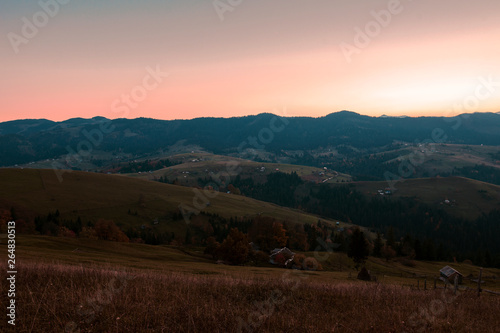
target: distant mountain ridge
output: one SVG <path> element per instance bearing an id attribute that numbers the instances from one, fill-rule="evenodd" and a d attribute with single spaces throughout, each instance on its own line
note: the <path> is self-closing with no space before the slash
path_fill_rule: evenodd
<path id="1" fill-rule="evenodd" d="M 90 140 L 84 133 L 94 133 L 94 140 L 99 141 L 94 150 L 113 152 L 119 151 L 134 154 L 141 154 L 153 152 L 175 144 L 180 141 L 201 147 L 209 151 L 222 154 L 238 152 L 244 142 L 246 148 L 254 147 L 271 151 L 309 149 L 332 146 L 347 145 L 358 148 L 382 147 L 396 141 L 412 142 L 431 140 L 438 134 L 446 143 L 500 145 L 500 113 L 483 113 L 465 114 L 453 117 L 370 117 L 347 111 L 340 111 L 320 118 L 302 117 L 281 117 L 267 113 L 251 116 L 227 118 L 198 118 L 190 120 L 158 120 L 149 118 L 123 119 L 110 120 L 102 117 L 95 117 L 90 119 L 74 118 L 59 122 L 42 119 L 17 120 L 0 123 L 0 166 L 20 164 L 43 159 L 56 158 L 68 153 L 68 146 L 75 151 L 81 142 Z M 99 130 L 102 123 L 113 130 L 105 133 Z"/>

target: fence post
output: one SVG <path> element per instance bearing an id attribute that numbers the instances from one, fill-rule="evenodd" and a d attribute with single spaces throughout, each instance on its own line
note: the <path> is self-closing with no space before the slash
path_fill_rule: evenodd
<path id="1" fill-rule="evenodd" d="M 454 295 L 456 295 L 458 287 L 458 275 L 459 274 L 455 275 L 454 284 Z"/>
<path id="2" fill-rule="evenodd" d="M 427 290 L 427 286 L 426 288 L 427 283 L 427 279 L 425 277 L 424 282 L 424 290 Z"/>
<path id="3" fill-rule="evenodd" d="M 479 276 L 478 281 L 478 297 L 480 296 L 481 288 L 481 282 L 482 272 L 483 268 L 480 268 Z"/>

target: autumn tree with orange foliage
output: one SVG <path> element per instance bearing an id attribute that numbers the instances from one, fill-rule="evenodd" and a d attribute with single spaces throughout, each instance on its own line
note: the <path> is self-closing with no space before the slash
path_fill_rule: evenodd
<path id="1" fill-rule="evenodd" d="M 287 234 L 286 236 L 286 231 L 281 223 L 277 222 L 274 222 L 272 227 L 273 229 L 273 238 L 278 247 L 282 247 L 286 246 L 288 238 Z"/>
<path id="2" fill-rule="evenodd" d="M 304 229 L 304 224 L 292 223 L 288 222 L 285 226 L 286 231 L 287 229 L 288 241 L 289 247 L 296 250 L 303 251 L 308 251 L 310 247 L 308 243 L 308 236 Z"/>
<path id="3" fill-rule="evenodd" d="M 215 237 L 211 236 L 212 237 L 208 237 L 206 241 L 206 247 L 204 251 L 205 254 L 207 254 L 211 255 L 213 259 L 216 259 L 217 253 L 219 249 L 220 245 L 216 240 Z"/>
<path id="4" fill-rule="evenodd" d="M 247 235 L 235 228 L 232 228 L 228 236 L 217 249 L 218 257 L 232 264 L 237 265 L 245 263 L 247 260 L 251 249 Z"/>
<path id="5" fill-rule="evenodd" d="M 233 195 L 234 194 L 240 195 L 241 193 L 241 191 L 233 185 L 231 184 L 229 184 L 227 188 L 229 192 L 230 191 Z"/>
<path id="6" fill-rule="evenodd" d="M 252 225 L 249 230 L 249 235 L 251 240 L 263 251 L 269 251 L 273 249 L 278 247 L 282 247 L 286 246 L 288 239 L 285 228 L 284 229 L 283 224 L 270 217 L 258 217 L 253 221 Z"/>
<path id="7" fill-rule="evenodd" d="M 113 220 L 99 219 L 94 227 L 95 232 L 98 238 L 104 240 L 116 241 L 121 242 L 129 242 L 128 238 L 116 225 Z"/>
<path id="8" fill-rule="evenodd" d="M 7 233 L 7 222 L 12 221 L 11 211 L 6 209 L 0 209 L 0 233 Z"/>

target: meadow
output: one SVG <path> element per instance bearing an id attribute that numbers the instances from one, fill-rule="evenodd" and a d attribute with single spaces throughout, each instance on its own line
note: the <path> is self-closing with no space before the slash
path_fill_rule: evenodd
<path id="1" fill-rule="evenodd" d="M 185 250 L 168 246 L 157 246 L 35 236 L 19 236 L 17 295 L 18 313 L 15 332 L 367 332 L 498 332 L 499 320 L 500 296 L 483 293 L 479 298 L 474 291 L 459 291 L 455 296 L 451 289 L 433 289 L 429 282 L 428 290 L 417 289 L 415 275 L 433 272 L 441 264 L 420 262 L 412 268 L 371 258 L 367 265 L 372 269 L 382 270 L 384 265 L 386 275 L 380 275 L 377 282 L 365 282 L 355 279 L 356 272 L 348 262 L 341 271 L 301 271 L 262 267 L 216 265 L 193 249 Z M 338 259 L 335 253 L 325 257 L 325 268 L 332 269 Z M 468 273 L 467 269 L 477 271 L 477 267 L 464 264 L 459 268 Z M 498 270 L 484 270 L 485 277 L 498 275 Z M 5 282 L 6 266 L 2 262 L 0 277 Z M 487 281 L 489 285 L 498 288 L 498 282 Z M 2 294 L 2 305 L 7 301 L 6 296 Z M 4 326 L 1 331 L 15 331 Z"/>
<path id="2" fill-rule="evenodd" d="M 452 215 L 459 216 L 471 219 L 475 219 L 483 213 L 500 208 L 500 186 L 462 177 L 455 177 L 439 178 L 434 178 L 406 179 L 395 184 L 396 190 L 392 193 L 392 197 L 396 199 L 405 198 L 411 198 L 418 202 L 422 202 L 431 205 L 440 207 Z M 370 196 L 380 196 L 378 190 L 387 188 L 389 183 L 381 181 L 375 181 L 371 182 L 353 182 L 354 186 L 361 192 Z"/>

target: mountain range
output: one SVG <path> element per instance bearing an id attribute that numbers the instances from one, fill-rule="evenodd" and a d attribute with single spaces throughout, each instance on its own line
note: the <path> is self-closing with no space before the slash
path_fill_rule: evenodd
<path id="1" fill-rule="evenodd" d="M 314 149 L 321 147 L 349 146 L 355 149 L 374 149 L 398 142 L 407 142 L 411 143 L 428 142 L 480 145 L 500 145 L 500 113 L 483 113 L 463 114 L 452 117 L 370 117 L 347 111 L 342 111 L 318 118 L 304 117 L 281 117 L 267 113 L 251 116 L 227 118 L 198 118 L 190 120 L 160 120 L 145 118 L 112 120 L 102 117 L 95 117 L 90 119 L 74 118 L 59 122 L 42 119 L 17 120 L 0 123 L 0 142 L 1 166 L 27 163 L 44 159 L 56 158 L 83 150 L 85 154 L 98 151 L 116 154 L 121 153 L 136 155 L 150 154 L 167 149 L 175 144 L 194 145 L 205 151 L 222 154 L 237 154 L 250 147 L 268 151 Z"/>

